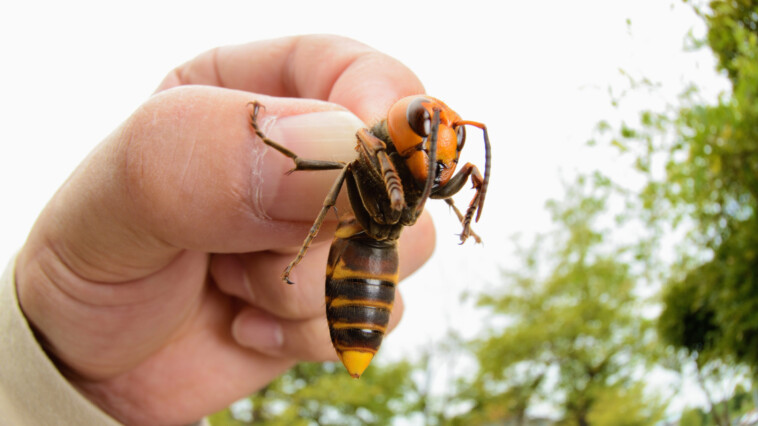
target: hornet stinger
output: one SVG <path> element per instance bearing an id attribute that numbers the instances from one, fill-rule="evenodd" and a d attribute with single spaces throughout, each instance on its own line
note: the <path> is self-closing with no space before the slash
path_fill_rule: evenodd
<path id="1" fill-rule="evenodd" d="M 291 171 L 336 169 L 341 170 L 295 259 L 283 271 L 282 280 L 290 284 L 289 274 L 304 256 L 330 209 L 334 206 L 342 186 L 346 184 L 352 212 L 341 217 L 328 257 L 325 288 L 326 312 L 332 343 L 339 357 L 351 376 L 358 378 L 368 366 L 378 349 L 385 334 L 393 304 L 398 276 L 397 241 L 403 227 L 413 225 L 419 217 L 428 198 L 444 200 L 455 212 L 463 227 L 460 237 L 461 244 L 469 237 L 481 241 L 471 229 L 472 220 L 479 221 L 489 181 L 491 157 L 488 133 L 485 124 L 465 120 L 441 101 L 424 94 L 402 98 L 390 108 L 386 118 L 369 129 L 358 130 L 356 149 L 358 157 L 350 163 L 304 159 L 264 135 L 258 124 L 258 117 L 263 105 L 252 101 L 251 124 L 258 137 L 266 144 L 293 160 L 295 167 Z M 456 174 L 457 163 L 466 139 L 465 125 L 483 130 L 485 149 L 484 177 L 475 165 L 466 162 Z M 464 185 L 470 179 L 475 193 L 464 215 L 458 210 L 451 199 Z"/>

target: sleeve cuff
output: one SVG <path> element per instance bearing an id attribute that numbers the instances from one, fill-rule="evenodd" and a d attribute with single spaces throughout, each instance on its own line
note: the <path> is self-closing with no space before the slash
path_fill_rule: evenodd
<path id="1" fill-rule="evenodd" d="M 116 426 L 120 424 L 106 414 L 75 389 L 59 372 L 38 343 L 18 303 L 14 276 L 15 256 L 11 261 L 0 279 L 0 411 L 3 423 L 18 425 L 66 424 Z"/>

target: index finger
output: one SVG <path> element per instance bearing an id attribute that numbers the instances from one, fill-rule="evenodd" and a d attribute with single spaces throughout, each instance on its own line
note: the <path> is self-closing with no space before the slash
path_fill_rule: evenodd
<path id="1" fill-rule="evenodd" d="M 395 59 L 359 42 L 343 37 L 323 35 L 305 35 L 215 48 L 176 68 L 166 77 L 159 87 L 158 91 L 186 84 L 210 85 L 281 97 L 293 97 L 319 99 L 339 104 L 347 108 L 368 124 L 382 118 L 393 102 L 402 97 L 425 92 L 423 86 L 411 70 Z"/>

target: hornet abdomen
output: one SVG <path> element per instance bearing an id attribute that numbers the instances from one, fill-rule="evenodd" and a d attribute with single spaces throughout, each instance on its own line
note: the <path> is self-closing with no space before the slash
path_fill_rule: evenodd
<path id="1" fill-rule="evenodd" d="M 329 253 L 325 282 L 326 313 L 332 342 L 342 362 L 353 377 L 359 377 L 369 364 L 379 347 L 386 332 L 393 304 L 398 276 L 397 240 L 387 240 L 379 241 L 368 236 L 352 215 L 341 220 Z"/>

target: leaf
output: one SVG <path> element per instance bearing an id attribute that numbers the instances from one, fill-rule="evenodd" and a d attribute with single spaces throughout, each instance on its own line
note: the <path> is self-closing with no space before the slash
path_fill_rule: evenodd
<path id="1" fill-rule="evenodd" d="M 611 145 L 619 149 L 622 153 L 628 151 L 628 146 L 617 139 L 614 138 L 611 142 Z"/>

